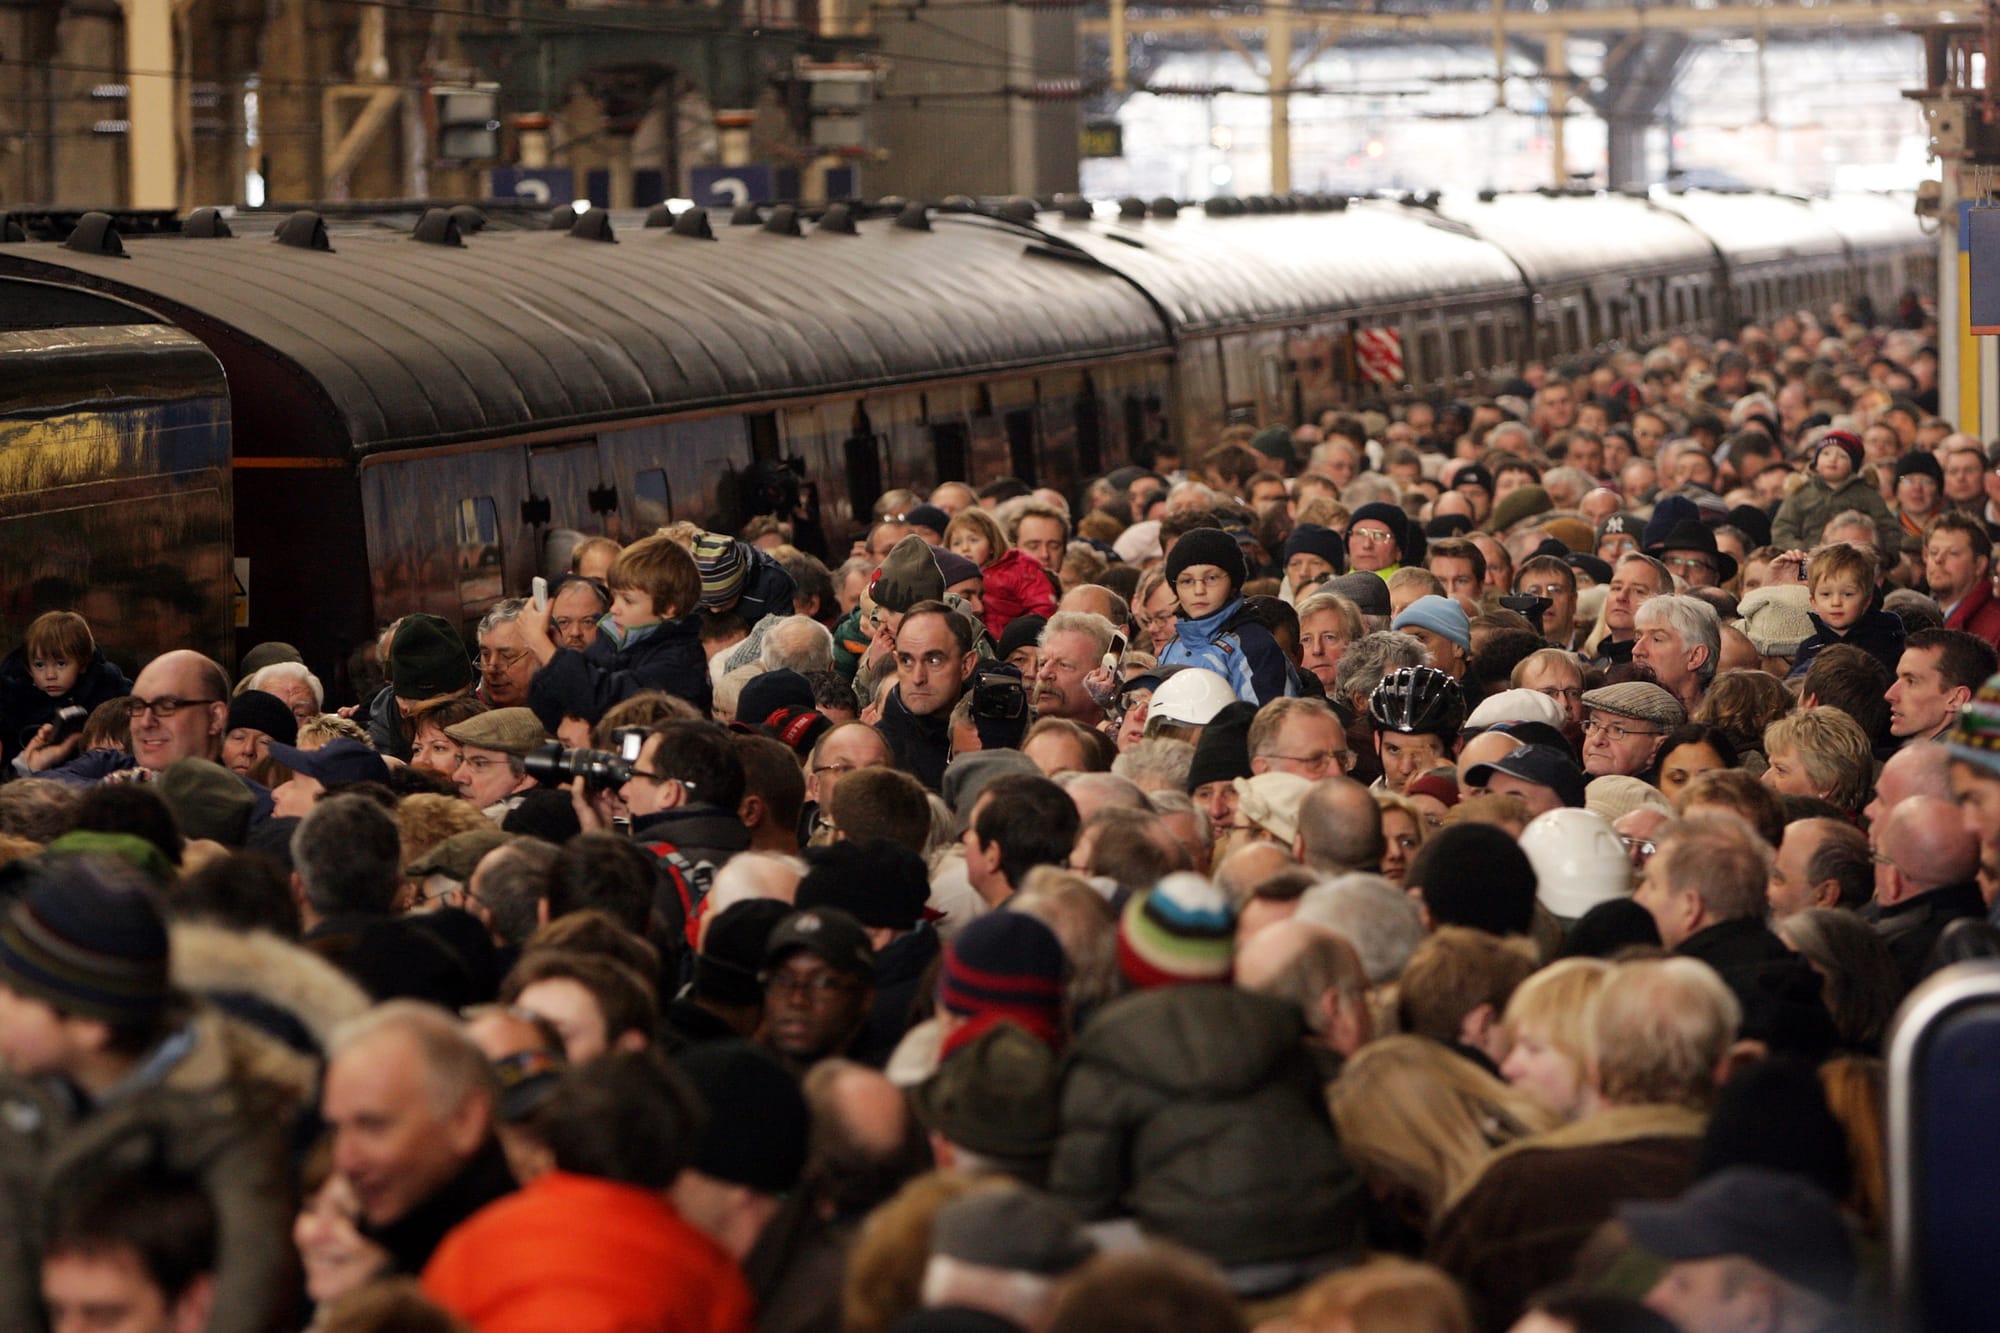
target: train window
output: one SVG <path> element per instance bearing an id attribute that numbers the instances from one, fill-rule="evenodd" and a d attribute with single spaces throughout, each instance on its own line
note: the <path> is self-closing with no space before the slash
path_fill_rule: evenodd
<path id="1" fill-rule="evenodd" d="M 1075 432 L 1078 470 L 1085 477 L 1094 477 L 1102 468 L 1104 424 L 1102 405 L 1091 378 L 1086 374 L 1082 389 L 1075 401 Z"/>
<path id="2" fill-rule="evenodd" d="M 647 469 L 637 474 L 634 483 L 634 491 L 638 507 L 637 522 L 640 527 L 665 525 L 673 519 L 673 505 L 671 484 L 664 469 Z"/>
<path id="3" fill-rule="evenodd" d="M 1508 365 L 1518 364 L 1521 355 L 1520 344 L 1520 327 L 1510 312 L 1503 317 L 1501 325 L 1501 347 L 1502 363 Z"/>
<path id="4" fill-rule="evenodd" d="M 1462 323 L 1449 330 L 1449 341 L 1451 352 L 1451 361 L 1450 372 L 1455 375 L 1469 374 L 1475 367 L 1472 359 L 1470 332 Z"/>
<path id="5" fill-rule="evenodd" d="M 1563 327 L 1564 333 L 1563 350 L 1573 351 L 1580 350 L 1584 345 L 1584 334 L 1582 320 L 1577 306 L 1573 303 L 1566 307 L 1563 313 Z"/>
<path id="6" fill-rule="evenodd" d="M 1004 424 L 1007 436 L 1012 470 L 1014 476 L 1033 485 L 1037 473 L 1035 455 L 1035 436 L 1033 412 L 1022 410 L 1006 412 Z"/>
<path id="7" fill-rule="evenodd" d="M 1425 328 L 1419 331 L 1417 365 L 1405 367 L 1405 377 L 1408 382 L 1436 381 L 1445 377 L 1447 373 L 1442 363 L 1439 334 L 1435 328 Z"/>
<path id="8" fill-rule="evenodd" d="M 494 500 L 489 497 L 474 497 L 461 500 L 457 515 L 458 554 L 457 567 L 460 602 L 467 616 L 477 616 L 502 595 L 504 583 L 504 549 Z"/>
<path id="9" fill-rule="evenodd" d="M 930 427 L 938 479 L 942 481 L 962 481 L 966 479 L 969 448 L 969 434 L 967 426 L 962 422 L 936 422 Z"/>
<path id="10" fill-rule="evenodd" d="M 1490 320 L 1482 318 L 1477 326 L 1478 365 L 1482 369 L 1492 368 L 1498 364 L 1495 341 L 1495 330 Z"/>
<path id="11" fill-rule="evenodd" d="M 848 490 L 853 513 L 858 516 L 868 513 L 884 489 L 881 455 L 878 438 L 872 434 L 853 434 L 844 441 L 844 454 Z"/>

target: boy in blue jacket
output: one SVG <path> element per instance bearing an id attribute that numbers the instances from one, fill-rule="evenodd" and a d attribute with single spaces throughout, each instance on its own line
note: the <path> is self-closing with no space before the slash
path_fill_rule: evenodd
<path id="1" fill-rule="evenodd" d="M 1905 628 L 1899 616 L 1878 606 L 1876 586 L 1878 567 L 1875 554 L 1851 544 L 1836 541 L 1815 549 L 1808 558 L 1801 552 L 1788 552 L 1772 561 L 1773 578 L 1787 578 L 1793 567 L 1804 561 L 1809 592 L 1810 619 L 1816 631 L 1799 646 L 1789 678 L 1802 678 L 1819 652 L 1829 646 L 1842 643 L 1861 648 L 1886 665 L 1892 673 L 1897 671 L 1904 648 Z"/>
<path id="2" fill-rule="evenodd" d="M 1180 607 L 1175 636 L 1160 655 L 1159 664 L 1197 666 L 1216 672 L 1230 682 L 1240 700 L 1260 705 L 1274 698 L 1297 695 L 1298 687 L 1288 659 L 1269 631 L 1246 612 L 1241 590 L 1247 578 L 1247 565 L 1235 538 L 1219 529 L 1194 529 L 1178 539 L 1166 559 L 1167 584 L 1175 591 Z"/>
<path id="3" fill-rule="evenodd" d="M 548 636 L 549 609 L 527 604 L 518 621 L 529 646 L 542 664 L 530 682 L 529 705 L 552 734 L 566 716 L 593 723 L 615 704 L 643 691 L 663 691 L 681 698 L 707 714 L 712 697 L 707 660 L 699 635 L 701 578 L 691 553 L 668 537 L 655 534 L 622 549 L 606 577 L 612 596 L 612 610 L 599 622 L 600 633 L 584 651 L 557 647 Z"/>

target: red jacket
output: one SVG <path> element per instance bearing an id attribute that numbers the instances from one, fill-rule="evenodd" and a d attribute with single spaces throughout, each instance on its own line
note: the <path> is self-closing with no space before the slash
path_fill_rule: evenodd
<path id="1" fill-rule="evenodd" d="M 720 1247 L 681 1218 L 658 1192 L 599 1178 L 551 1170 L 517 1192 L 483 1208 L 446 1236 L 425 1269 L 421 1283 L 429 1297 L 486 1333 L 752 1333 L 755 1303 L 741 1271 Z"/>
<path id="2" fill-rule="evenodd" d="M 1981 580 L 1959 603 L 1946 620 L 1945 628 L 1972 633 L 2000 650 L 2000 600 L 1995 600 L 1989 581 Z"/>
<path id="3" fill-rule="evenodd" d="M 1024 551 L 1013 549 L 983 568 L 984 621 L 988 633 L 997 639 L 1010 621 L 1025 615 L 1053 615 L 1057 600 L 1053 583 L 1043 567 Z"/>

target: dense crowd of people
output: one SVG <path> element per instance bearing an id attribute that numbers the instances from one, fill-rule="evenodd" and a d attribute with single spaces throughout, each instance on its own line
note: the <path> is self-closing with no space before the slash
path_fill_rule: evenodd
<path id="1" fill-rule="evenodd" d="M 560 542 L 545 590 L 488 605 L 473 631 L 421 614 L 383 629 L 372 682 L 340 700 L 288 644 L 260 643 L 234 669 L 181 648 L 126 679 L 75 612 L 48 610 L 0 665 L 0 1324 L 25 1331 L 507 1330 L 924 1333 L 1817 1330 L 1878 1326 L 1887 1315 L 1884 1042 L 1900 1000 L 1951 961 L 2000 953 L 2000 604 L 1993 593 L 2000 455 L 1937 416 L 1936 355 L 1921 330 L 1875 330 L 1839 311 L 1553 366 L 1458 401 L 1412 394 L 1140 457 L 1068 495 L 1009 478 L 888 492 L 843 560 L 797 549 L 787 519 Z"/>

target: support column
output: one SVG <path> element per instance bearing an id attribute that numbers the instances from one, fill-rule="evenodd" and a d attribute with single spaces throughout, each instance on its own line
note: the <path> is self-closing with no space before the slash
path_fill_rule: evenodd
<path id="1" fill-rule="evenodd" d="M 1649 183 L 1646 167 L 1646 134 L 1650 124 L 1645 117 L 1611 117 L 1606 119 L 1607 145 L 1607 184 L 1613 189 L 1631 185 L 1644 185 Z"/>
<path id="2" fill-rule="evenodd" d="M 1272 194 L 1285 194 L 1291 191 L 1289 113 L 1289 94 L 1293 53 L 1292 34 L 1293 8 L 1290 3 L 1280 3 L 1266 10 L 1266 56 L 1269 67 L 1270 117 L 1270 179 Z"/>
<path id="3" fill-rule="evenodd" d="M 173 32 L 175 0 L 121 0 L 125 22 L 125 60 L 128 84 L 130 203 L 133 208 L 179 208 L 182 97 Z"/>
<path id="4" fill-rule="evenodd" d="M 1551 120 L 1552 165 L 1554 178 L 1552 184 L 1559 189 L 1565 187 L 1569 180 L 1566 157 L 1566 126 L 1569 101 L 1569 84 L 1566 51 L 1566 34 L 1558 28 L 1548 35 L 1545 50 L 1545 71 L 1549 84 L 1548 104 Z"/>
<path id="5" fill-rule="evenodd" d="M 1121 94 L 1129 90 L 1129 54 L 1127 49 L 1125 28 L 1126 10 L 1125 0 L 1108 0 L 1108 29 L 1107 38 L 1109 47 L 1111 92 Z"/>

